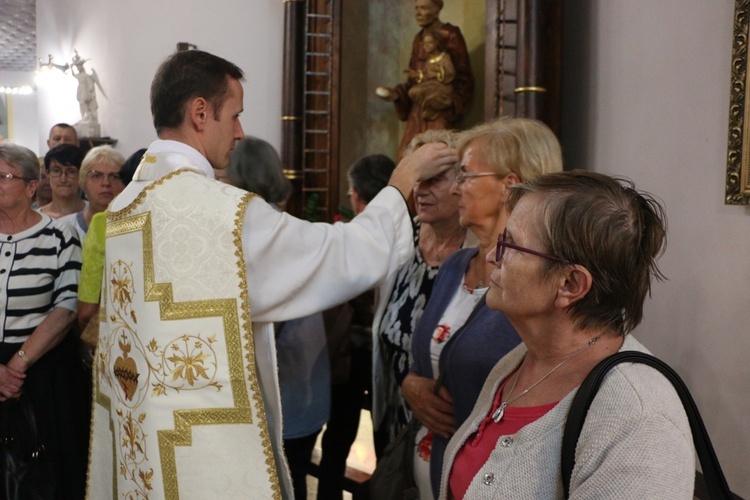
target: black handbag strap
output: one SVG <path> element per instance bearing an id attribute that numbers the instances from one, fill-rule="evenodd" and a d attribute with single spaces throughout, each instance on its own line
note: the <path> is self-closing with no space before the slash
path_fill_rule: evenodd
<path id="1" fill-rule="evenodd" d="M 565 498 L 569 497 L 570 482 L 575 462 L 575 450 L 586 415 L 597 392 L 608 371 L 616 365 L 623 362 L 642 363 L 650 366 L 661 372 L 673 385 L 683 404 L 689 421 L 694 443 L 706 483 L 709 498 L 722 500 L 733 498 L 697 407 L 689 391 L 677 373 L 664 362 L 653 356 L 638 351 L 624 351 L 615 354 L 601 361 L 589 374 L 581 385 L 572 403 L 566 423 L 562 442 L 561 459 L 562 476 Z"/>

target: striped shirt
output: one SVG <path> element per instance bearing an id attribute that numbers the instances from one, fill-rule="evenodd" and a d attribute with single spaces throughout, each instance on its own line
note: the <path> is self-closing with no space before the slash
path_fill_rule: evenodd
<path id="1" fill-rule="evenodd" d="M 46 215 L 41 213 L 42 220 L 30 228 L 14 235 L 0 234 L 0 321 L 2 326 L 0 341 L 7 343 L 23 343 L 55 307 L 62 307 L 76 312 L 77 288 L 81 266 L 81 247 L 75 231 L 69 225 L 59 224 Z"/>

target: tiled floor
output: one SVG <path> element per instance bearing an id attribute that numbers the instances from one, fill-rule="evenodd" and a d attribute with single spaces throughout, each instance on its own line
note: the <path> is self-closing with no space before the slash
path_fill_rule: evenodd
<path id="1" fill-rule="evenodd" d="M 351 449 L 347 462 L 348 466 L 370 473 L 374 470 L 376 459 L 374 449 L 373 441 L 372 420 L 369 412 L 364 409 L 361 414 L 359 428 L 357 437 Z M 307 479 L 308 489 L 308 500 L 316 500 L 317 484 L 317 479 L 309 475 Z M 321 450 L 320 447 L 321 432 L 318 437 L 318 441 L 313 452 L 313 462 L 319 462 Z M 351 500 L 351 494 L 344 491 L 343 500 Z"/>

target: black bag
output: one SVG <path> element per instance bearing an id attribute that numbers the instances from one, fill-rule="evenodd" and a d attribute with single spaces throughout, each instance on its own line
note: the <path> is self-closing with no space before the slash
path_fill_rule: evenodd
<path id="1" fill-rule="evenodd" d="M 572 403 L 566 423 L 562 442 L 561 459 L 562 476 L 565 498 L 569 497 L 570 482 L 575 462 L 575 450 L 587 412 L 607 372 L 616 365 L 623 362 L 632 362 L 646 364 L 658 370 L 672 383 L 682 402 L 688 418 L 696 450 L 705 479 L 709 498 L 723 500 L 733 498 L 696 405 L 686 386 L 677 373 L 664 362 L 653 356 L 638 351 L 622 351 L 602 360 L 589 374 L 581 385 Z"/>
<path id="2" fill-rule="evenodd" d="M 0 404 L 0 495 L 3 499 L 14 500 L 45 500 L 55 498 L 56 482 L 55 470 L 38 435 L 34 411 L 31 403 L 26 396 L 18 399 L 11 399 Z"/>
<path id="3" fill-rule="evenodd" d="M 385 449 L 383 455 L 378 461 L 369 483 L 370 499 L 375 500 L 411 500 L 419 498 L 419 493 L 414 480 L 413 467 L 415 440 L 414 420 L 412 420 Z"/>

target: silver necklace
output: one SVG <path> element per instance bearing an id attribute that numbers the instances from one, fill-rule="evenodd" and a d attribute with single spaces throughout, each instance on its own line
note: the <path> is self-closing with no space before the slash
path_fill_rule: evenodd
<path id="1" fill-rule="evenodd" d="M 509 399 L 501 403 L 499 407 L 494 411 L 491 417 L 495 423 L 499 423 L 503 418 L 506 407 L 526 394 L 553 374 L 557 370 L 566 363 L 593 345 L 601 336 L 601 334 L 591 339 L 583 346 L 562 361 L 554 367 L 546 374 L 515 397 L 510 398 L 520 377 L 521 368 L 518 369 L 517 373 L 508 395 Z"/>

